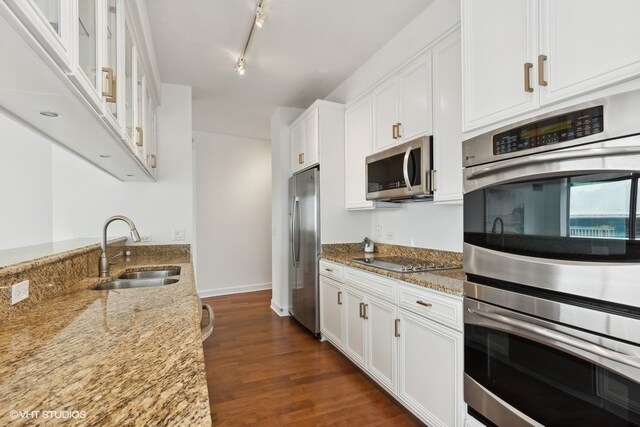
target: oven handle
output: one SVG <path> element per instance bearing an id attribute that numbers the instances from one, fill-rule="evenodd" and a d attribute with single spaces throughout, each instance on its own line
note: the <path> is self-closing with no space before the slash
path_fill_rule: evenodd
<path id="1" fill-rule="evenodd" d="M 510 160 L 487 166 L 476 172 L 469 174 L 465 179 L 470 180 L 479 178 L 505 170 L 512 169 L 520 166 L 562 160 L 593 157 L 606 156 L 625 155 L 640 154 L 640 147 L 604 147 L 600 148 L 593 148 L 574 150 L 568 150 L 539 154 L 535 154 Z M 405 165 L 406 163 L 406 155 L 405 157 Z"/>
<path id="2" fill-rule="evenodd" d="M 405 182 L 408 191 L 412 191 L 412 187 L 408 174 L 408 162 L 410 154 L 411 154 L 412 148 L 413 147 L 409 146 L 406 151 L 404 156 L 403 165 L 403 175 Z"/>
<path id="3" fill-rule="evenodd" d="M 475 310 L 471 308 L 466 308 L 470 313 L 501 323 L 530 332 L 540 337 L 548 338 L 545 341 L 554 340 L 571 346 L 604 358 L 621 363 L 634 368 L 640 368 L 640 358 L 622 353 L 573 337 L 569 335 L 536 325 L 506 316 L 494 313 Z"/>

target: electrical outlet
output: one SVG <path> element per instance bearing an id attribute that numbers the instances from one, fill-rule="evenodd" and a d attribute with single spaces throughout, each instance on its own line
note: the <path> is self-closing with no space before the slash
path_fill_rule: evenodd
<path id="1" fill-rule="evenodd" d="M 386 241 L 390 242 L 395 240 L 395 233 L 393 232 L 387 232 L 386 235 Z"/>
<path id="2" fill-rule="evenodd" d="M 15 284 L 11 286 L 11 305 L 14 305 L 21 301 L 26 300 L 29 296 L 29 281 L 25 279 L 25 281 Z"/>
<path id="3" fill-rule="evenodd" d="M 151 235 L 144 235 L 142 236 L 141 237 L 141 242 L 151 242 L 152 240 L 152 239 Z"/>
<path id="4" fill-rule="evenodd" d="M 173 241 L 184 241 L 185 239 L 185 230 L 183 229 L 177 229 L 172 231 L 172 237 Z"/>

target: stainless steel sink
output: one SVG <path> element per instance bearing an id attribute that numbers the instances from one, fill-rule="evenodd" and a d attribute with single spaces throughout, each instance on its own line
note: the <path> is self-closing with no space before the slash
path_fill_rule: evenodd
<path id="1" fill-rule="evenodd" d="M 179 278 L 147 278 L 145 279 L 120 279 L 109 282 L 96 285 L 90 289 L 97 290 L 111 290 L 120 289 L 141 288 L 163 286 L 179 282 Z"/>
<path id="2" fill-rule="evenodd" d="M 137 271 L 124 273 L 117 277 L 120 279 L 151 279 L 160 278 L 175 277 L 180 275 L 181 270 L 178 268 L 176 269 L 161 269 L 157 270 Z"/>

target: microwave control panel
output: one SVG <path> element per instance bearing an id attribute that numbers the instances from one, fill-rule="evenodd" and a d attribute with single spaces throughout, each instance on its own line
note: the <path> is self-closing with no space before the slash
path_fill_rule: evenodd
<path id="1" fill-rule="evenodd" d="M 525 125 L 497 134 L 493 136 L 493 154 L 498 155 L 515 152 L 577 139 L 603 132 L 604 128 L 603 105 L 564 114 Z"/>

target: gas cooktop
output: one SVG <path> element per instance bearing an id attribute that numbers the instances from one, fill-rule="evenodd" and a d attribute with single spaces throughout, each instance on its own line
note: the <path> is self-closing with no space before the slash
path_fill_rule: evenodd
<path id="1" fill-rule="evenodd" d="M 386 270 L 402 273 L 435 271 L 439 270 L 456 269 L 461 268 L 461 265 L 428 262 L 426 261 L 412 258 L 393 256 L 389 256 L 387 257 L 376 257 L 352 258 L 353 261 L 361 264 L 368 265 Z"/>

